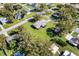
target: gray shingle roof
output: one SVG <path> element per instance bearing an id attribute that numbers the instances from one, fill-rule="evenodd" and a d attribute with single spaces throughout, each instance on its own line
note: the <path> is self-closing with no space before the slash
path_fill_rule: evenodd
<path id="1" fill-rule="evenodd" d="M 21 13 L 16 13 L 15 18 L 16 19 L 21 19 L 22 15 Z"/>
<path id="2" fill-rule="evenodd" d="M 37 28 L 44 27 L 46 25 L 46 21 L 44 20 L 40 20 L 42 21 L 38 21 L 33 24 L 34 27 Z"/>
<path id="3" fill-rule="evenodd" d="M 0 18 L 0 20 L 3 24 L 7 22 L 8 22 L 7 18 Z"/>

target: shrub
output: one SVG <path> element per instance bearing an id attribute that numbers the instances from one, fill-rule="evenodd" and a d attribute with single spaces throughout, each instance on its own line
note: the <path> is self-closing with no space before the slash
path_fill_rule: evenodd
<path id="1" fill-rule="evenodd" d="M 67 44 L 67 43 L 60 39 L 56 41 L 56 43 L 63 47 L 68 45 Z"/>
<path id="2" fill-rule="evenodd" d="M 54 37 L 53 41 L 57 43 L 58 44 L 63 47 L 68 45 L 67 44 L 67 43 L 62 40 L 62 39 L 58 37 Z"/>

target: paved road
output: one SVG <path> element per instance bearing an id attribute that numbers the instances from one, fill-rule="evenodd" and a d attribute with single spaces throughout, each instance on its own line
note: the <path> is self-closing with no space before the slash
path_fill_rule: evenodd
<path id="1" fill-rule="evenodd" d="M 30 17 L 32 18 L 29 18 L 19 23 L 17 23 L 17 24 L 10 27 L 6 29 L 3 29 L 1 32 L 0 30 L 0 35 L 5 33 L 15 28 L 16 28 L 21 25 L 27 22 L 34 17 Z"/>

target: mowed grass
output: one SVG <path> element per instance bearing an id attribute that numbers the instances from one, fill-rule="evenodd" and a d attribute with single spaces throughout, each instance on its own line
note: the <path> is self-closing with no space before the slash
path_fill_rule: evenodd
<path id="1" fill-rule="evenodd" d="M 5 56 L 2 50 L 0 50 L 0 56 Z"/>
<path id="2" fill-rule="evenodd" d="M 31 27 L 31 25 L 34 23 L 29 22 L 22 25 L 25 29 L 26 27 L 26 30 L 30 32 L 33 36 L 37 38 L 38 37 L 39 38 L 40 38 L 40 41 L 45 42 L 43 43 L 48 42 L 49 42 L 51 38 L 47 35 L 47 29 L 53 27 L 54 27 L 54 26 L 53 22 L 50 22 L 46 24 L 48 25 L 44 28 L 41 28 L 38 30 Z M 37 40 L 38 40 L 38 39 L 37 39 Z"/>
<path id="3" fill-rule="evenodd" d="M 31 17 L 35 15 L 37 13 L 32 12 L 31 14 L 25 15 L 25 17 L 24 18 L 19 20 L 19 19 L 14 20 L 13 23 L 7 24 L 9 23 L 4 24 L 3 27 L 6 28 L 7 28 L 14 25 L 18 23 Z"/>
<path id="4" fill-rule="evenodd" d="M 45 43 L 50 42 L 51 38 L 51 37 L 47 35 L 47 29 L 50 28 L 54 27 L 54 26 L 53 22 L 50 22 L 46 24 L 48 25 L 44 28 L 41 28 L 38 30 L 31 27 L 31 25 L 34 23 L 29 22 L 22 25 L 25 29 L 26 28 L 27 31 L 29 32 L 34 36 L 40 38 L 40 41 Z M 77 47 L 72 46 L 66 42 L 66 38 L 65 38 L 64 34 L 61 38 L 64 38 L 61 40 L 65 41 L 67 44 L 68 45 L 64 47 L 60 47 L 60 52 L 67 50 L 74 53 L 75 54 L 79 56 L 79 52 L 78 54 L 79 50 L 78 48 L 77 50 Z M 36 40 L 38 40 L 37 38 Z"/>

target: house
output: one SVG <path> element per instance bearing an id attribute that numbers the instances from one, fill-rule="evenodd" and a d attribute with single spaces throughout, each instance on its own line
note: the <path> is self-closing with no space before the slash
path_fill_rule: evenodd
<path id="1" fill-rule="evenodd" d="M 37 21 L 33 24 L 33 28 L 34 27 L 38 29 L 42 27 L 45 27 L 46 25 L 46 20 L 39 20 L 41 21 Z"/>
<path id="2" fill-rule="evenodd" d="M 16 13 L 14 17 L 16 19 L 21 19 L 22 18 L 22 14 L 20 13 Z"/>
<path id="3" fill-rule="evenodd" d="M 74 53 L 70 52 L 67 50 L 66 49 L 62 55 L 63 56 L 76 56 Z"/>
<path id="4" fill-rule="evenodd" d="M 69 43 L 73 44 L 74 46 L 78 46 L 79 44 L 79 38 L 78 37 L 74 38 L 73 36 L 73 38 L 69 40 Z"/>
<path id="5" fill-rule="evenodd" d="M 61 18 L 60 13 L 61 12 L 56 12 L 58 13 L 54 13 L 52 16 L 56 19 L 60 19 Z"/>
<path id="6" fill-rule="evenodd" d="M 49 49 L 50 50 L 51 50 L 53 54 L 56 54 L 58 52 L 59 48 L 55 43 L 51 45 Z"/>
<path id="7" fill-rule="evenodd" d="M 57 27 L 55 28 L 54 29 L 54 33 L 58 34 L 62 32 L 62 29 L 58 27 Z"/>
<path id="8" fill-rule="evenodd" d="M 79 44 L 79 28 L 76 28 L 75 30 L 74 28 L 71 34 L 67 34 L 66 38 L 70 44 L 75 45 L 73 46 L 78 46 Z M 78 33 L 74 35 L 77 35 L 75 36 L 71 35 L 75 33 Z"/>
<path id="9" fill-rule="evenodd" d="M 8 19 L 6 18 L 0 18 L 0 23 L 3 24 L 4 24 L 8 22 Z"/>

